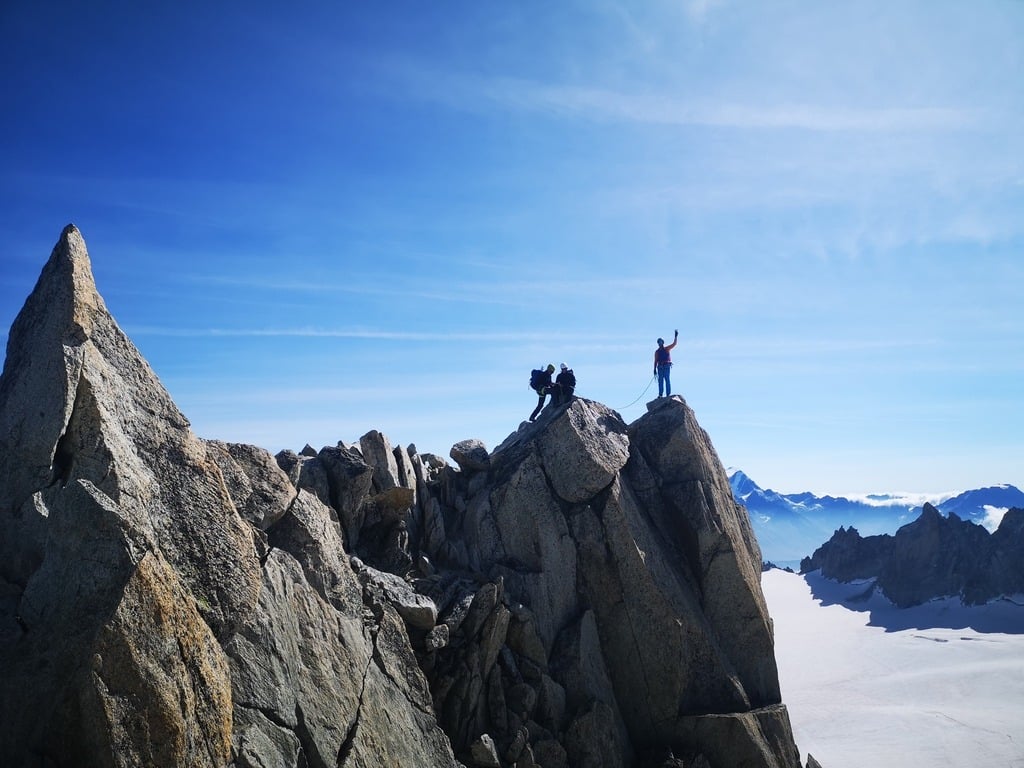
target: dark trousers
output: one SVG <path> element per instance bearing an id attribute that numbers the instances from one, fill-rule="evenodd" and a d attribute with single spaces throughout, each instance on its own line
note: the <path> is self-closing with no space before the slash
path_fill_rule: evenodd
<path id="1" fill-rule="evenodd" d="M 531 414 L 529 418 L 531 422 L 535 420 L 537 416 L 542 409 L 545 403 L 545 399 L 547 394 L 546 390 L 540 394 L 537 406 Z"/>
<path id="2" fill-rule="evenodd" d="M 556 384 L 552 384 L 544 388 L 543 392 L 540 394 L 537 406 L 531 414 L 529 420 L 534 421 L 544 406 L 546 396 L 551 395 L 551 406 L 558 406 L 572 402 L 575 387 L 568 387 Z"/>
<path id="3" fill-rule="evenodd" d="M 545 400 L 548 395 L 552 395 L 552 403 L 556 402 L 558 387 L 553 384 L 544 387 L 543 390 L 538 391 L 539 397 L 538 404 L 531 414 L 529 418 L 531 422 L 535 420 L 537 416 L 545 405 Z"/>

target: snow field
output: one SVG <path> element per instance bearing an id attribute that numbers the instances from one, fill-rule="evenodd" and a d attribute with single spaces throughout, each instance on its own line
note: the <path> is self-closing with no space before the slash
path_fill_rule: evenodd
<path id="1" fill-rule="evenodd" d="M 796 741 L 804 759 L 809 751 L 826 768 L 938 768 L 942 766 L 985 765 L 994 768 L 1024 768 L 1024 607 L 1007 603 L 970 609 L 948 599 L 901 611 L 877 595 L 850 608 L 839 601 L 863 591 L 870 585 L 838 585 L 812 573 L 806 578 L 774 569 L 762 575 L 762 584 L 774 626 L 782 697 L 789 710 Z"/>

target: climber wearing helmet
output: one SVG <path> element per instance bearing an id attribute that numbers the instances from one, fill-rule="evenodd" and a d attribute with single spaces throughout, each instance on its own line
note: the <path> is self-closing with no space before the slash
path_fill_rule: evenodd
<path id="1" fill-rule="evenodd" d="M 573 398 L 576 381 L 573 371 L 564 362 L 560 364 L 560 372 L 555 380 L 555 384 L 556 390 L 554 396 L 555 405 L 559 405 L 571 402 Z"/>

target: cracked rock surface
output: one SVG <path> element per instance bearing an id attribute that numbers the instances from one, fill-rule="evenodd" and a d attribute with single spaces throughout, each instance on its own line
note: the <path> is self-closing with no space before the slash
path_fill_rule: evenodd
<path id="1" fill-rule="evenodd" d="M 760 553 L 744 508 L 736 505 L 712 444 L 681 397 L 659 399 L 632 425 L 602 404 L 578 398 L 522 425 L 491 453 L 477 440 L 462 441 L 451 451 L 457 467 L 370 430 L 359 442 L 273 455 L 257 447 L 197 439 L 142 356 L 114 322 L 97 291 L 81 234 L 67 227 L 10 334 L 0 397 L 0 764 L 34 766 L 234 766 L 238 768 L 473 767 L 610 768 L 680 766 L 795 768 L 801 764 L 779 692 L 770 621 L 760 587 Z"/>

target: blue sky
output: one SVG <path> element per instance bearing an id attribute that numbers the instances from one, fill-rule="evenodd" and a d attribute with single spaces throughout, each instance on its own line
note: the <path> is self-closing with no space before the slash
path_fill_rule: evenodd
<path id="1" fill-rule="evenodd" d="M 370 429 L 443 456 L 456 440 L 478 436 L 492 449 L 526 417 L 537 400 L 526 387 L 530 368 L 565 361 L 578 373 L 578 393 L 619 409 L 628 422 L 643 414 L 649 385 L 655 338 L 680 330 L 672 384 L 694 409 L 722 458 L 762 484 L 787 492 L 945 491 L 1024 480 L 1024 9 L 1023 2 L 678 2 L 84 3 L 7 0 L 0 7 L 0 326 L 8 329 L 65 223 L 76 223 L 87 240 L 100 292 L 201 436 L 295 450 L 355 440 Z"/>

